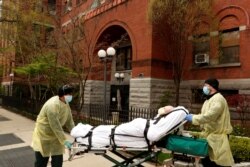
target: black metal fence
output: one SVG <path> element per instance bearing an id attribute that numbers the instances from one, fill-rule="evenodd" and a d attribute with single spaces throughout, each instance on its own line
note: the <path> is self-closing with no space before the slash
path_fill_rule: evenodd
<path id="1" fill-rule="evenodd" d="M 81 111 L 76 107 L 78 106 L 71 106 L 72 110 L 73 118 L 74 116 L 75 121 L 80 122 L 79 121 L 95 125 L 106 124 L 119 124 L 133 120 L 135 118 L 144 118 L 149 119 L 154 117 L 157 113 L 157 109 L 131 107 L 127 110 L 118 109 L 114 106 L 108 106 L 107 104 L 106 109 L 105 109 L 104 105 L 94 104 L 85 104 L 82 111 Z M 40 101 L 27 99 L 8 96 L 0 96 L 0 104 L 4 107 L 10 107 L 18 111 L 26 114 L 35 118 L 39 113 L 42 106 L 45 102 L 46 101 Z"/>
<path id="2" fill-rule="evenodd" d="M 136 118 L 144 118 L 149 119 L 155 117 L 157 113 L 157 109 L 131 107 L 127 110 L 118 109 L 113 106 L 106 106 L 106 110 L 103 105 L 91 104 L 88 104 L 84 105 L 84 111 L 77 114 L 81 114 L 81 118 L 82 116 L 84 120 L 91 124 L 120 124 L 126 122 L 128 122 Z"/>
<path id="3" fill-rule="evenodd" d="M 17 110 L 18 111 L 22 112 L 26 112 L 27 114 L 34 115 L 34 116 L 38 115 L 41 108 L 44 103 L 43 101 L 38 101 L 30 99 L 25 99 L 9 96 L 0 96 L 0 105 L 4 106 L 5 107 L 10 107 Z"/>

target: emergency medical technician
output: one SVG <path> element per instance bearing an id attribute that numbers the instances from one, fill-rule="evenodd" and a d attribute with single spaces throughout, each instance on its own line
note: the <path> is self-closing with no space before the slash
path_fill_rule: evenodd
<path id="1" fill-rule="evenodd" d="M 202 163 L 204 167 L 230 166 L 234 165 L 234 162 L 229 143 L 228 136 L 232 131 L 232 127 L 230 121 L 230 115 L 228 105 L 226 99 L 218 92 L 219 84 L 217 79 L 212 78 L 206 80 L 203 87 L 203 92 L 206 96 L 206 99 L 201 109 L 201 113 L 196 115 L 192 114 L 187 115 L 186 120 L 190 121 L 195 125 L 200 125 L 202 129 L 201 135 L 200 137 L 206 138 L 209 144 L 209 157 L 202 159 Z"/>
<path id="2" fill-rule="evenodd" d="M 35 163 L 35 167 L 47 167 L 49 157 L 51 157 L 51 167 L 62 167 L 63 159 L 63 154 L 65 149 L 64 145 L 69 148 L 71 147 L 71 142 L 67 141 L 64 133 L 63 127 L 66 127 L 70 131 L 75 126 L 72 117 L 71 110 L 69 104 L 72 100 L 73 87 L 69 85 L 65 85 L 60 87 L 58 91 L 58 95 L 51 98 L 44 104 L 37 118 L 33 134 L 32 143 L 33 150 L 35 151 L 35 156 L 36 160 Z"/>

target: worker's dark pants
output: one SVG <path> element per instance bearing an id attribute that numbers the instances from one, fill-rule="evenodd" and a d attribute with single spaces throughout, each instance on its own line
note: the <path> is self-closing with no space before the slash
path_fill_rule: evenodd
<path id="1" fill-rule="evenodd" d="M 204 167 L 223 167 L 221 166 L 216 164 L 215 162 L 211 161 L 209 157 L 208 156 L 206 157 L 205 158 L 201 160 L 201 162 L 203 166 Z"/>
<path id="2" fill-rule="evenodd" d="M 43 157 L 40 152 L 35 152 L 35 159 L 36 157 L 35 163 L 35 167 L 47 167 L 48 162 L 49 158 L 50 157 Z M 54 155 L 56 156 L 51 156 L 51 166 L 54 167 L 62 167 L 63 161 L 63 155 Z"/>

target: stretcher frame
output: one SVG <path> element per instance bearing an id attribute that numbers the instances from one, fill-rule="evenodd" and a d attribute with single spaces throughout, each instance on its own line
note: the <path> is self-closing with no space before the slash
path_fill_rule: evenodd
<path id="1" fill-rule="evenodd" d="M 152 144 L 148 147 L 141 148 L 121 147 L 114 147 L 110 145 L 109 147 L 104 147 L 98 148 L 90 147 L 87 145 L 82 144 L 77 142 L 76 138 L 73 144 L 73 148 L 72 146 L 70 150 L 69 148 L 69 156 L 68 160 L 70 161 L 73 160 L 74 156 L 79 155 L 81 155 L 85 153 L 93 153 L 97 155 L 102 155 L 102 156 L 115 164 L 113 167 L 135 167 L 133 166 L 144 167 L 141 164 L 147 161 L 151 160 L 157 156 L 157 154 L 161 152 L 161 151 L 166 148 L 157 147 L 157 142 Z M 167 135 L 177 131 L 180 130 L 178 129 L 188 121 L 184 120 L 172 128 L 166 135 L 162 137 L 162 139 L 166 137 Z M 120 151 L 134 151 L 139 152 L 139 153 L 129 158 L 120 153 Z M 108 151 L 109 151 L 122 159 L 124 159 L 120 162 L 118 161 L 112 157 L 106 154 L 107 152 Z"/>

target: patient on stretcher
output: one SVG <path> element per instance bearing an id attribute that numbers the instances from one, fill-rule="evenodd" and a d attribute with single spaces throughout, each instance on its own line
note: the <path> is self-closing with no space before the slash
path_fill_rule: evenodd
<path id="1" fill-rule="evenodd" d="M 170 106 L 166 106 L 159 109 L 156 117 L 152 119 L 148 120 L 143 118 L 137 118 L 128 123 L 124 123 L 120 125 L 101 125 L 94 127 L 88 124 L 84 124 L 80 123 L 72 129 L 71 134 L 76 140 L 79 143 L 89 146 L 97 148 L 107 147 L 111 145 L 118 147 L 127 147 L 142 148 L 147 147 L 154 142 L 156 142 L 166 135 L 172 130 L 182 123 L 189 112 L 187 109 L 181 106 L 175 107 Z"/>

